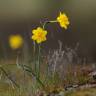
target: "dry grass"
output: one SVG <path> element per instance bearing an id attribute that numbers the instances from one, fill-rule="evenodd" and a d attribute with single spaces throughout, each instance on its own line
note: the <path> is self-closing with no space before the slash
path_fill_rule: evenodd
<path id="1" fill-rule="evenodd" d="M 96 96 L 96 88 L 92 88 L 90 89 L 80 90 L 72 92 L 67 93 L 66 96 Z"/>

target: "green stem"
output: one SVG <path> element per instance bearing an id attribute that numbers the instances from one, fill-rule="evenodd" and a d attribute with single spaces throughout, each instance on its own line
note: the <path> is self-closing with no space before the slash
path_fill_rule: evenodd
<path id="1" fill-rule="evenodd" d="M 52 21 L 48 21 L 51 23 L 56 23 L 58 21 L 56 20 Z"/>
<path id="2" fill-rule="evenodd" d="M 36 44 L 34 40 L 33 44 L 34 42 L 34 48 L 33 49 L 34 53 L 33 51 L 34 57 L 34 61 L 35 73 L 37 70 L 36 66 L 37 68 L 36 63 Z"/>
<path id="3" fill-rule="evenodd" d="M 45 26 L 49 23 L 56 23 L 58 21 L 56 20 L 52 21 L 45 21 L 43 25 L 43 29 L 45 29 Z"/>
<path id="4" fill-rule="evenodd" d="M 49 21 L 45 21 L 43 25 L 43 29 L 45 29 L 45 26 L 49 23 L 51 23 Z"/>
<path id="5" fill-rule="evenodd" d="M 38 59 L 37 72 L 37 76 L 39 79 L 40 75 L 40 61 L 41 49 L 41 45 L 39 44 L 38 48 L 39 46 L 38 53 Z"/>
<path id="6" fill-rule="evenodd" d="M 43 24 L 43 29 L 45 29 L 45 26 L 50 23 L 55 23 L 59 21 L 56 20 L 52 20 L 54 21 L 45 21 Z M 46 77 L 47 79 L 48 73 L 48 65 L 47 67 L 47 73 Z M 44 80 L 46 81 L 46 79 Z"/>
<path id="7" fill-rule="evenodd" d="M 35 55 L 36 48 L 36 44 L 34 40 L 33 44 L 34 44 L 33 48 L 34 46 L 33 50 Z"/>

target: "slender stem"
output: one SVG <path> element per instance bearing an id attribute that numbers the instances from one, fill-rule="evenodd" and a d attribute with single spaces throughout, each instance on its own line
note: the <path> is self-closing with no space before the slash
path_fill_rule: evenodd
<path id="1" fill-rule="evenodd" d="M 20 68 L 19 59 L 18 53 L 16 59 L 16 64 L 18 68 Z"/>
<path id="2" fill-rule="evenodd" d="M 39 79 L 40 75 L 40 60 L 41 48 L 41 44 L 39 44 L 38 48 L 39 46 L 38 53 L 38 59 L 37 72 L 37 76 Z"/>
<path id="3" fill-rule="evenodd" d="M 45 29 L 45 26 L 49 23 L 56 23 L 58 21 L 56 20 L 52 21 L 45 21 L 43 25 L 43 29 Z"/>
<path id="4" fill-rule="evenodd" d="M 55 23 L 59 21 L 56 20 L 52 20 L 54 21 L 45 21 L 43 24 L 43 29 L 45 29 L 45 26 L 50 23 Z M 48 65 L 47 68 L 47 74 L 46 77 L 48 74 Z M 45 80 L 46 80 L 46 79 L 45 78 Z"/>
<path id="5" fill-rule="evenodd" d="M 49 21 L 45 21 L 43 25 L 43 29 L 45 29 L 45 26 L 49 23 L 51 23 Z"/>
<path id="6" fill-rule="evenodd" d="M 19 63 L 19 59 L 20 51 L 17 51 L 16 62 L 17 67 L 20 68 L 21 66 Z"/>
<path id="7" fill-rule="evenodd" d="M 37 70 L 36 66 L 37 68 L 36 63 L 36 44 L 34 40 L 33 44 L 34 42 L 34 49 L 33 47 L 34 55 L 34 61 L 35 73 Z"/>
<path id="8" fill-rule="evenodd" d="M 33 50 L 35 55 L 36 49 L 36 44 L 34 40 L 33 44 L 34 44 L 33 48 L 34 46 Z"/>
<path id="9" fill-rule="evenodd" d="M 58 21 L 56 20 L 52 21 L 48 21 L 51 23 L 56 23 Z"/>

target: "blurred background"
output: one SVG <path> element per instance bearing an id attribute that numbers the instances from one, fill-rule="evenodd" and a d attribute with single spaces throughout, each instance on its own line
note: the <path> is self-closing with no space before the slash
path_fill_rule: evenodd
<path id="1" fill-rule="evenodd" d="M 69 18 L 71 24 L 70 25 L 68 29 L 68 30 L 61 29 L 58 25 L 59 24 L 52 24 L 47 26 L 46 28 L 49 32 L 50 31 L 47 42 L 44 45 L 44 46 L 46 50 L 45 51 L 52 48 L 53 49 L 57 48 L 58 46 L 58 40 L 60 40 L 63 42 L 63 46 L 66 46 L 74 48 L 78 42 L 79 44 L 78 53 L 82 58 L 85 57 L 90 61 L 95 62 L 96 60 L 96 0 L 0 0 L 0 57 L 3 58 L 8 59 L 8 58 L 13 56 L 14 52 L 11 49 L 8 44 L 8 39 L 11 33 L 12 34 L 20 34 L 23 36 L 26 43 L 26 49 L 28 49 L 29 53 L 33 45 L 32 44 L 32 40 L 30 39 L 31 35 L 31 30 L 37 27 L 37 26 L 41 26 L 41 23 L 47 20 L 55 20 L 58 15 L 60 11 L 65 12 Z"/>

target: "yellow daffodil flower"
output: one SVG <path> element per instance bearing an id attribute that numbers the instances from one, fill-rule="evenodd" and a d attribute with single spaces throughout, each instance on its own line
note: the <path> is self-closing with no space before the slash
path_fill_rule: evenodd
<path id="1" fill-rule="evenodd" d="M 17 49 L 21 47 L 23 43 L 23 38 L 19 35 L 11 35 L 9 39 L 9 43 L 11 48 L 13 49 Z"/>
<path id="2" fill-rule="evenodd" d="M 60 14 L 57 18 L 57 22 L 59 23 L 61 27 L 67 29 L 67 27 L 70 23 L 67 16 L 66 15 L 66 14 L 60 12 Z"/>
<path id="3" fill-rule="evenodd" d="M 42 42 L 46 41 L 46 39 L 47 31 L 40 27 L 36 28 L 38 29 L 32 30 L 33 36 L 32 34 L 32 39 L 38 43 L 38 44 Z"/>

